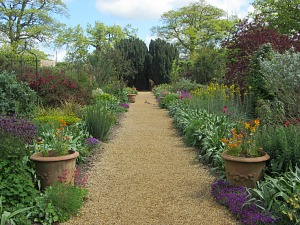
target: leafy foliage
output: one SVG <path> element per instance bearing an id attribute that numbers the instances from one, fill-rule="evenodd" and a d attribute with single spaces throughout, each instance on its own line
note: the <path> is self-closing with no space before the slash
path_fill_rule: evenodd
<path id="1" fill-rule="evenodd" d="M 0 8 L 0 25 L 1 41 L 9 42 L 12 46 L 16 49 L 21 42 L 25 40 L 32 43 L 36 41 L 43 42 L 54 36 L 55 33 L 63 26 L 51 15 L 55 14 L 62 15 L 66 15 L 66 7 L 62 0 L 30 1 L 21 1 L 13 0 L 11 1 L 2 1 Z"/>
<path id="2" fill-rule="evenodd" d="M 265 176 L 265 180 L 258 184 L 256 188 L 252 190 L 252 194 L 260 201 L 260 206 L 264 209 L 271 210 L 281 216 L 281 220 L 279 224 L 284 224 L 284 221 L 289 221 L 291 224 L 295 218 L 295 216 L 299 218 L 299 215 L 297 215 L 297 212 L 293 212 L 293 205 L 287 203 L 292 200 L 290 199 L 295 197 L 295 193 L 296 194 L 300 192 L 300 170 L 296 165 L 294 169 L 290 168 L 289 171 L 279 176 L 273 178 L 269 176 Z M 293 215 L 291 214 L 296 213 Z"/>
<path id="3" fill-rule="evenodd" d="M 151 31 L 157 35 L 157 36 L 165 39 L 169 41 L 176 41 L 177 46 L 180 48 L 180 52 L 189 55 L 193 55 L 196 49 L 202 46 L 214 45 L 224 37 L 232 24 L 232 20 L 224 19 L 226 15 L 224 11 L 207 3 L 205 0 L 201 0 L 193 3 L 191 3 L 187 6 L 181 8 L 176 11 L 172 10 L 165 13 L 161 16 L 161 20 L 163 25 L 160 27 L 153 27 Z"/>
<path id="4" fill-rule="evenodd" d="M 79 156 L 76 158 L 77 162 L 81 162 L 85 160 L 90 151 L 88 147 L 85 143 L 85 140 L 91 136 L 87 131 L 86 127 L 83 121 L 72 124 L 67 126 L 65 122 L 62 119 L 61 121 L 52 123 L 43 123 L 37 124 L 39 139 L 34 143 L 33 148 L 35 152 L 41 151 L 43 154 L 47 155 L 49 150 L 55 150 L 58 155 L 65 155 L 70 150 L 79 152 Z"/>
<path id="5" fill-rule="evenodd" d="M 163 98 L 159 103 L 159 104 L 161 108 L 168 108 L 168 106 L 172 104 L 172 102 L 178 99 L 179 99 L 179 94 L 175 93 L 169 93 L 171 94 L 166 94 Z"/>
<path id="6" fill-rule="evenodd" d="M 1 114 L 8 115 L 12 115 L 14 114 L 22 116 L 30 115 L 36 107 L 36 93 L 25 84 L 27 83 L 19 82 L 17 81 L 16 77 L 13 73 L 9 73 L 4 71 L 5 72 L 0 72 L 0 100 Z"/>
<path id="7" fill-rule="evenodd" d="M 274 53 L 273 58 L 269 59 L 265 59 L 260 61 L 261 70 L 260 71 L 269 91 L 269 92 L 273 93 L 275 99 L 283 104 L 284 111 L 287 118 L 294 118 L 300 115 L 300 108 L 299 104 L 300 100 L 300 76 L 299 78 L 300 70 L 300 52 L 297 53 L 292 50 L 282 53 L 284 54 Z"/>
<path id="8" fill-rule="evenodd" d="M 21 206 L 22 207 L 31 205 L 35 196 L 37 196 L 38 192 L 34 186 L 33 177 L 33 170 L 28 165 L 28 158 L 24 157 L 23 159 L 19 159 L 14 161 L 14 163 L 11 163 L 11 160 L 1 159 L 0 164 L 0 192 L 3 197 L 2 202 L 4 206 L 8 208 L 11 207 Z"/>
<path id="9" fill-rule="evenodd" d="M 149 63 L 148 67 L 150 68 L 145 68 L 145 72 L 149 74 L 149 78 L 153 80 L 156 85 L 158 85 L 164 83 L 169 83 L 170 81 L 170 74 L 172 66 L 173 60 L 174 60 L 178 59 L 179 55 L 177 50 L 173 45 L 166 42 L 166 41 L 159 39 L 155 39 L 157 40 L 151 40 L 149 47 L 149 52 L 150 56 L 146 58 L 150 62 L 145 62 L 145 64 Z"/>
<path id="10" fill-rule="evenodd" d="M 29 210 L 33 208 L 34 207 L 27 207 L 20 209 L 17 210 L 13 212 L 8 211 L 4 210 L 2 203 L 2 196 L 0 196 L 0 223 L 1 225 L 5 225 L 9 223 L 9 224 L 14 225 L 16 225 L 17 224 L 15 218 L 13 217 L 15 217 L 19 214 Z M 18 224 L 20 224 L 19 222 Z"/>
<path id="11" fill-rule="evenodd" d="M 220 172 L 221 174 L 223 170 L 223 163 L 220 154 L 223 150 L 223 145 L 221 141 L 221 138 L 230 131 L 233 126 L 233 124 L 229 121 L 228 117 L 222 116 L 218 116 L 214 114 L 209 113 L 205 110 L 201 109 L 191 109 L 187 101 L 178 101 L 169 107 L 170 112 L 173 117 L 174 126 L 182 133 L 184 137 L 184 141 L 189 145 L 194 147 L 198 150 L 199 156 L 198 156 L 204 163 L 209 164 L 214 168 L 215 172 Z"/>
<path id="12" fill-rule="evenodd" d="M 31 215 L 35 222 L 40 222 L 46 225 L 50 225 L 56 222 L 66 222 L 71 216 L 75 216 L 79 211 L 83 204 L 83 200 L 87 195 L 87 190 L 81 187 L 76 186 L 72 186 L 59 183 L 54 184 L 56 185 L 51 186 L 46 189 L 44 194 L 36 198 L 36 206 Z"/>
<path id="13" fill-rule="evenodd" d="M 298 0 L 255 0 L 252 5 L 254 6 L 256 16 L 260 17 L 267 23 L 270 28 L 278 30 L 282 34 L 294 35 L 299 33 L 300 29 L 299 20 L 297 19 L 299 14 L 299 7 L 300 1 Z"/>
<path id="14" fill-rule="evenodd" d="M 52 71 L 48 71 L 51 73 L 47 73 L 45 70 L 45 74 L 40 74 L 37 79 L 35 74 L 26 74 L 25 78 L 30 87 L 37 92 L 40 98 L 41 96 L 42 101 L 45 106 L 60 106 L 64 102 L 72 99 L 79 103 L 83 105 L 89 102 L 91 93 L 83 88 L 83 87 L 78 81 L 71 78 L 63 74 L 52 74 Z"/>
<path id="15" fill-rule="evenodd" d="M 173 84 L 172 85 L 172 89 L 170 89 L 174 92 L 181 91 L 189 91 L 187 92 L 195 90 L 201 86 L 202 85 L 200 85 L 193 81 L 186 79 L 180 79 L 179 81 Z"/>
<path id="16" fill-rule="evenodd" d="M 281 53 L 290 48 L 294 47 L 296 51 L 300 51 L 300 45 L 298 41 L 294 39 L 292 39 L 285 35 L 280 34 L 274 30 L 267 28 L 264 23 L 260 21 L 252 21 L 246 20 L 236 25 L 236 29 L 228 39 L 223 42 L 223 45 L 227 48 L 228 54 L 228 60 L 227 67 L 228 69 L 225 76 L 225 80 L 226 84 L 238 84 L 242 90 L 246 90 L 249 73 L 249 68 L 251 56 L 259 49 L 262 44 L 270 43 L 272 45 L 273 49 Z"/>
<path id="17" fill-rule="evenodd" d="M 200 84 L 207 84 L 211 82 L 220 80 L 224 75 L 225 73 L 226 68 L 225 67 L 226 57 L 225 53 L 223 49 L 221 49 L 210 47 L 203 47 L 199 49 L 195 52 L 195 53 L 191 59 L 192 65 L 190 70 L 191 76 L 190 78 Z"/>
<path id="18" fill-rule="evenodd" d="M 102 141 L 106 139 L 108 136 L 110 128 L 113 126 L 116 121 L 116 116 L 112 110 L 110 110 L 110 108 L 115 106 L 111 105 L 108 101 L 99 101 L 93 105 L 87 107 L 86 110 L 85 122 L 87 127 L 88 132 L 94 137 Z"/>
<path id="19" fill-rule="evenodd" d="M 269 170 L 271 170 L 267 172 L 272 172 L 283 173 L 288 170 L 289 165 L 293 166 L 293 167 L 300 163 L 300 140 L 299 136 L 300 128 L 300 124 L 297 125 L 270 125 L 262 126 L 260 130 L 256 133 L 256 140 L 257 144 L 263 148 L 269 154 L 271 158 L 270 163 Z"/>
<path id="20" fill-rule="evenodd" d="M 139 90 L 147 90 L 148 88 L 148 79 L 149 79 L 144 72 L 145 59 L 148 52 L 148 50 L 146 44 L 141 40 L 137 38 L 131 38 L 127 39 L 123 39 L 118 43 L 116 45 L 116 49 L 120 50 L 120 51 L 123 56 L 125 60 L 129 60 L 131 63 L 131 67 L 133 72 L 131 76 L 132 77 L 128 79 L 128 86 L 133 86 L 137 88 Z"/>

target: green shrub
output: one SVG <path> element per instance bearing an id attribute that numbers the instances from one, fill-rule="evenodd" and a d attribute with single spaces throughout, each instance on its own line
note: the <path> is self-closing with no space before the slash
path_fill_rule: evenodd
<path id="1" fill-rule="evenodd" d="M 0 72 L 0 106 L 1 114 L 8 115 L 13 115 L 13 114 L 22 116 L 26 116 L 31 114 L 35 110 L 37 101 L 36 93 L 28 87 L 25 83 L 17 81 L 15 74 L 6 72 Z"/>
<path id="2" fill-rule="evenodd" d="M 14 207 L 18 206 L 23 207 L 30 206 L 33 202 L 38 193 L 34 185 L 33 178 L 33 174 L 34 172 L 32 168 L 28 166 L 29 160 L 25 157 L 21 160 L 14 160 L 14 163 L 10 160 L 0 160 L 0 192 L 3 197 L 2 202 L 5 207 Z"/>
<path id="3" fill-rule="evenodd" d="M 81 187 L 75 186 L 66 185 L 61 183 L 56 183 L 55 185 L 51 186 L 46 189 L 44 194 L 36 198 L 36 206 L 31 215 L 35 222 L 39 222 L 45 225 L 50 225 L 56 222 L 66 222 L 71 216 L 75 216 L 83 205 L 84 199 L 87 195 L 87 190 Z"/>
<path id="4" fill-rule="evenodd" d="M 110 106 L 105 104 L 105 102 L 98 101 L 96 104 L 87 107 L 86 110 L 85 121 L 88 132 L 94 137 L 102 141 L 106 139 L 108 136 L 110 128 L 112 127 L 116 120 L 116 116 L 114 111 L 109 110 Z"/>
<path id="5" fill-rule="evenodd" d="M 300 168 L 296 166 L 293 170 L 290 166 L 289 171 L 279 176 L 273 178 L 266 175 L 264 181 L 258 183 L 256 188 L 252 189 L 252 194 L 260 201 L 260 205 L 263 209 L 277 213 L 282 220 L 277 224 L 296 224 L 294 219 L 299 219 L 299 209 L 294 206 L 296 205 L 291 204 L 296 195 L 300 192 Z"/>
<path id="6" fill-rule="evenodd" d="M 185 79 L 181 79 L 181 80 L 173 84 L 172 87 L 171 91 L 173 92 L 182 91 L 190 91 L 195 90 L 200 87 L 202 86 L 200 85 L 195 82 L 193 82 L 189 80 Z"/>
<path id="7" fill-rule="evenodd" d="M 288 168 L 290 164 L 294 166 L 300 163 L 300 135 L 299 137 L 300 129 L 300 123 L 295 125 L 276 125 L 278 126 L 271 125 L 267 125 L 263 126 L 258 130 L 256 139 L 257 145 L 261 146 L 264 150 L 264 151 L 268 152 L 271 158 L 270 163 L 269 172 L 274 172 L 281 173 L 285 172 Z"/>
<path id="8" fill-rule="evenodd" d="M 196 81 L 198 83 L 203 84 L 207 84 L 213 81 L 219 80 L 223 77 L 224 77 L 226 69 L 225 66 L 226 57 L 224 53 L 224 50 L 210 47 L 203 47 L 198 50 L 197 50 L 195 55 L 193 57 L 191 72 L 191 74 L 192 80 Z"/>
<path id="9" fill-rule="evenodd" d="M 172 86 L 169 84 L 160 84 L 162 85 L 158 85 L 153 91 L 154 95 L 156 98 L 159 97 L 162 92 L 171 92 Z"/>
<path id="10" fill-rule="evenodd" d="M 163 99 L 160 101 L 159 102 L 160 107 L 163 108 L 168 108 L 169 105 L 173 103 L 171 102 L 178 100 L 179 96 L 179 94 L 175 93 L 171 93 L 166 95 L 165 95 Z"/>
<path id="11" fill-rule="evenodd" d="M 114 80 L 107 84 L 102 87 L 103 92 L 112 95 L 116 96 L 119 100 L 121 102 L 126 102 L 127 100 L 127 93 L 124 88 L 124 83 L 118 80 Z"/>
<path id="12" fill-rule="evenodd" d="M 2 204 L 2 196 L 0 196 L 0 224 L 3 225 L 9 224 L 13 225 L 16 224 L 20 225 L 31 224 L 27 219 L 23 219 L 23 220 L 24 221 L 19 221 L 16 217 L 25 212 L 28 211 L 34 207 L 27 207 L 16 210 L 12 212 L 5 210 Z M 27 222 L 25 221 L 24 220 L 27 220 Z"/>
<path id="13" fill-rule="evenodd" d="M 295 53 L 292 49 L 282 54 L 274 53 L 273 59 L 260 60 L 260 68 L 261 75 L 264 79 L 264 83 L 266 84 L 266 87 L 273 96 L 274 100 L 278 101 L 282 103 L 285 114 L 288 118 L 293 118 L 298 116 L 300 112 L 300 104 L 299 106 L 300 98 L 299 86 L 300 80 L 300 53 Z"/>

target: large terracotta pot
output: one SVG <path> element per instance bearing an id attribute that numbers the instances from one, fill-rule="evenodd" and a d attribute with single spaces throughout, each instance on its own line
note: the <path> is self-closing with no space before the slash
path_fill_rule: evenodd
<path id="1" fill-rule="evenodd" d="M 47 187 L 52 185 L 57 181 L 69 184 L 74 185 L 74 175 L 76 168 L 75 169 L 76 163 L 76 159 L 79 155 L 79 153 L 75 151 L 69 151 L 70 154 L 64 156 L 60 156 L 48 157 L 43 156 L 41 152 L 33 154 L 30 158 L 35 164 L 36 171 L 37 177 L 41 182 L 41 189 L 43 190 Z"/>
<path id="2" fill-rule="evenodd" d="M 263 178 L 266 161 L 270 159 L 270 157 L 265 151 L 263 156 L 250 158 L 248 157 L 237 157 L 226 154 L 228 152 L 226 151 L 222 153 L 221 152 L 221 156 L 224 160 L 225 164 L 226 178 L 230 183 L 235 185 L 248 187 L 250 188 L 255 187 L 255 183 Z"/>
<path id="3" fill-rule="evenodd" d="M 135 102 L 136 94 L 127 94 L 128 99 L 129 103 L 134 103 Z"/>

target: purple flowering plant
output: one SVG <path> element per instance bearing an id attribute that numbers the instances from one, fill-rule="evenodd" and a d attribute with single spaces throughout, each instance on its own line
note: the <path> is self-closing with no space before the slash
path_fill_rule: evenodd
<path id="1" fill-rule="evenodd" d="M 92 138 L 87 138 L 85 141 L 85 143 L 91 151 L 93 149 L 95 148 L 100 145 L 101 145 L 101 141 L 100 141 L 96 138 L 90 137 Z"/>
<path id="2" fill-rule="evenodd" d="M 124 107 L 122 108 L 128 109 L 129 107 L 130 106 L 126 103 L 120 103 L 119 106 Z"/>
<path id="3" fill-rule="evenodd" d="M 254 202 L 250 201 L 250 196 L 246 188 L 242 186 L 236 186 L 232 185 L 225 181 L 220 179 L 213 183 L 211 187 L 211 191 L 212 195 L 217 202 L 225 206 L 230 210 L 231 214 L 235 216 L 242 224 L 250 225 L 265 224 L 271 224 L 275 222 L 275 219 L 272 213 L 262 211 Z"/>
<path id="4" fill-rule="evenodd" d="M 9 133 L 16 137 L 20 138 L 25 141 L 26 144 L 32 144 L 33 140 L 37 138 L 37 132 L 35 127 L 29 120 L 25 119 L 21 119 L 14 116 L 12 117 L 2 117 L 4 116 L 0 117 L 0 128 L 2 132 Z"/>
<path id="5" fill-rule="evenodd" d="M 24 156 L 30 156 L 30 149 L 28 146 L 33 143 L 33 142 L 37 137 L 37 132 L 35 127 L 29 120 L 25 119 L 21 119 L 14 116 L 12 117 L 8 117 L 0 116 L 0 147 L 1 151 L 0 158 L 9 158 L 13 157 L 16 158 L 21 158 Z"/>
<path id="6" fill-rule="evenodd" d="M 189 91 L 182 90 L 177 92 L 179 95 L 179 99 L 187 99 L 191 100 L 192 99 L 191 95 Z"/>

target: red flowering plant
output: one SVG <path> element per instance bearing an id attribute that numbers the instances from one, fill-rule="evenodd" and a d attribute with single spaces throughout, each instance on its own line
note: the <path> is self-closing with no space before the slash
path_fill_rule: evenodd
<path id="1" fill-rule="evenodd" d="M 257 119 L 247 122 L 243 122 L 242 124 L 242 128 L 236 128 L 232 129 L 230 138 L 229 139 L 223 138 L 222 139 L 223 144 L 225 145 L 225 149 L 227 150 L 226 154 L 238 157 L 255 157 L 262 156 L 263 154 L 262 150 L 263 150 L 261 147 L 257 146 L 255 139 L 255 134 L 259 125 L 260 125 L 260 121 Z"/>

